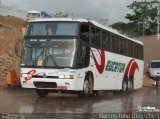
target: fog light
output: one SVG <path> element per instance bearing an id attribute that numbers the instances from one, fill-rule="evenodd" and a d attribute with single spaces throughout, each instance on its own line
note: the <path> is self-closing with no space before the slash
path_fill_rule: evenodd
<path id="1" fill-rule="evenodd" d="M 65 75 L 65 78 L 68 79 L 70 78 L 70 75 Z"/>
<path id="2" fill-rule="evenodd" d="M 74 79 L 74 75 L 70 75 L 70 79 Z"/>

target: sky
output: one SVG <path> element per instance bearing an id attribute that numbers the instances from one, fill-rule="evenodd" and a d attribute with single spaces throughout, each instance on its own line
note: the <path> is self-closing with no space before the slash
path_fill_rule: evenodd
<path id="1" fill-rule="evenodd" d="M 132 12 L 128 7 L 127 9 L 127 5 L 131 4 L 134 0 L 1 0 L 1 3 L 6 6 L 16 9 L 27 11 L 37 10 L 42 11 L 46 11 L 47 13 L 54 14 L 60 12 L 66 12 L 70 14 L 74 13 L 74 17 L 81 18 L 85 18 L 92 19 L 97 21 L 101 19 L 108 19 L 109 24 L 122 21 L 122 22 L 126 22 L 128 21 L 125 17 L 127 13 L 132 13 Z"/>

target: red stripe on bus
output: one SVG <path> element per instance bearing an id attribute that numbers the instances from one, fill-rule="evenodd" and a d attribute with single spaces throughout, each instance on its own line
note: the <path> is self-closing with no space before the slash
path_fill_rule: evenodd
<path id="1" fill-rule="evenodd" d="M 130 60 L 127 66 L 125 71 L 125 75 L 128 76 L 129 71 L 131 64 L 134 60 L 133 58 L 132 60 Z"/>
<path id="2" fill-rule="evenodd" d="M 135 70 L 138 69 L 139 70 L 138 64 L 134 61 L 131 66 L 129 74 L 129 77 L 133 77 L 134 79 Z"/>
<path id="3" fill-rule="evenodd" d="M 105 52 L 101 50 L 98 51 L 99 50 L 97 50 L 99 54 L 100 56 L 101 61 L 99 65 L 92 50 L 91 51 L 92 55 L 94 60 L 94 62 L 99 73 L 102 74 L 104 70 L 105 64 Z"/>

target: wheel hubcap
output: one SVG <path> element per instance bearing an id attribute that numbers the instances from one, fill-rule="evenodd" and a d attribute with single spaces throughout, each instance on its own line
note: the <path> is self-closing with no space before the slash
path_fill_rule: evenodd
<path id="1" fill-rule="evenodd" d="M 126 91 L 127 86 L 125 81 L 123 84 L 123 91 Z"/>
<path id="2" fill-rule="evenodd" d="M 84 85 L 84 90 L 85 94 L 89 94 L 90 87 L 89 82 L 88 80 L 85 80 Z"/>
<path id="3" fill-rule="evenodd" d="M 129 79 L 128 84 L 128 88 L 131 92 L 132 88 L 132 83 Z"/>

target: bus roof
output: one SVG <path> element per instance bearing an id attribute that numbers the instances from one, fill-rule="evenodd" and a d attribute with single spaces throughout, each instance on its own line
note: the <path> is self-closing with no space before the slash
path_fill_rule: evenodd
<path id="1" fill-rule="evenodd" d="M 118 31 L 108 27 L 104 26 L 101 24 L 93 20 L 86 19 L 74 18 L 39 18 L 37 19 L 28 21 L 31 22 L 45 22 L 58 21 L 62 21 L 71 22 L 69 21 L 78 22 L 87 22 L 85 23 L 90 22 L 94 25 L 98 27 L 113 33 L 125 38 L 138 43 L 142 45 L 144 44 L 141 42 L 141 41 L 133 39 L 119 33 Z"/>

